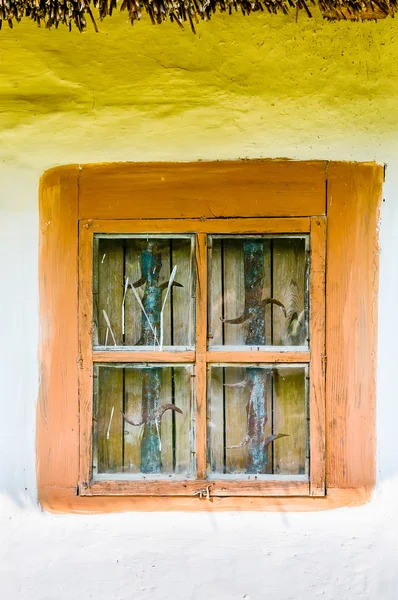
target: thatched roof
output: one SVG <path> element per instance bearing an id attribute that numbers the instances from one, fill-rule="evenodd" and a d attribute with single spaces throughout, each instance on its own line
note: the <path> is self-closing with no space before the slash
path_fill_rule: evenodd
<path id="1" fill-rule="evenodd" d="M 200 20 L 209 20 L 213 13 L 239 11 L 245 15 L 262 10 L 272 14 L 282 13 L 286 14 L 293 10 L 302 11 L 311 18 L 311 7 L 318 5 L 325 18 L 357 20 L 379 19 L 393 14 L 398 8 L 398 0 L 121 0 L 118 4 L 117 0 L 0 0 L 0 30 L 4 21 L 11 27 L 15 23 L 27 18 L 32 19 L 39 25 L 44 25 L 48 28 L 57 27 L 60 23 L 71 28 L 75 26 L 82 32 L 89 21 L 97 31 L 96 20 L 101 20 L 118 8 L 128 11 L 131 24 L 141 19 L 142 13 L 146 12 L 153 23 L 161 23 L 169 19 L 181 26 L 188 22 L 192 30 L 195 31 L 195 24 Z"/>

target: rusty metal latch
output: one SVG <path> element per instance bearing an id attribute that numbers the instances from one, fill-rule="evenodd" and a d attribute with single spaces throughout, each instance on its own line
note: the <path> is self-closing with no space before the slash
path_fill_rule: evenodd
<path id="1" fill-rule="evenodd" d="M 207 487 L 197 490 L 193 493 L 199 497 L 199 499 L 210 499 L 210 485 L 207 486 Z"/>

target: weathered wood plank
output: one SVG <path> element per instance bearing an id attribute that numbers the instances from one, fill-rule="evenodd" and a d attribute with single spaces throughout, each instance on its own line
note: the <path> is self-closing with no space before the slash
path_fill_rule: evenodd
<path id="1" fill-rule="evenodd" d="M 272 269 L 271 265 L 272 261 L 271 250 L 271 240 L 264 240 L 264 275 L 263 298 L 270 298 L 272 295 Z M 268 345 L 272 345 L 272 305 L 268 303 L 265 307 L 265 343 Z"/>
<path id="2" fill-rule="evenodd" d="M 286 316 L 278 306 L 273 307 L 273 344 L 286 346 L 305 345 L 307 336 L 304 311 L 305 305 L 305 286 L 306 258 L 305 243 L 304 239 L 285 238 L 287 239 L 274 239 L 273 244 L 273 296 L 285 306 Z"/>
<path id="3" fill-rule="evenodd" d="M 272 396 L 271 379 L 267 375 L 266 369 L 261 370 L 257 368 L 226 367 L 225 403 L 226 435 L 226 473 L 247 473 L 250 468 L 250 446 L 253 442 L 248 440 L 253 434 L 250 419 L 250 398 L 252 393 L 252 385 L 256 385 L 253 380 L 259 377 L 265 388 L 260 401 L 265 403 L 265 414 L 269 416 L 264 421 L 264 430 L 261 439 L 267 438 L 272 432 Z M 269 444 L 267 459 L 263 469 L 265 473 L 272 473 L 272 455 Z M 228 387 L 238 383 L 247 381 L 243 387 Z M 266 452 L 265 448 L 261 451 Z"/>
<path id="4" fill-rule="evenodd" d="M 163 309 L 163 346 L 170 346 L 172 341 L 174 330 L 172 332 L 172 324 L 171 317 L 173 296 L 174 292 L 169 293 L 163 308 L 163 303 L 165 296 L 165 290 L 161 295 L 162 300 L 161 305 Z M 161 246 L 161 260 L 162 266 L 159 275 L 159 285 L 166 284 L 169 282 L 172 267 L 171 264 L 171 252 L 169 240 L 164 240 L 164 242 Z M 160 341 L 160 329 L 157 333 Z M 178 281 L 177 277 L 175 281 Z"/>
<path id="5" fill-rule="evenodd" d="M 194 345 L 195 339 L 195 333 L 193 329 L 193 302 L 191 296 L 193 293 L 192 285 L 194 277 L 194 272 L 191 257 L 191 240 L 177 238 L 172 240 L 171 264 L 172 268 L 177 267 L 175 280 L 183 286 L 182 288 L 178 287 L 173 288 L 168 302 L 173 305 L 173 345 L 178 346 L 190 346 Z"/>
<path id="6" fill-rule="evenodd" d="M 246 402 L 242 400 L 242 390 L 227 387 L 232 383 L 236 383 L 237 379 L 244 378 L 243 369 L 235 368 L 226 368 L 224 372 L 224 404 L 226 459 L 226 473 L 245 473 L 248 460 L 248 447 L 230 448 L 238 445 L 244 440 L 247 434 L 247 423 Z M 244 284 L 244 266 L 242 240 L 224 239 L 222 243 L 223 253 L 223 265 L 224 319 L 235 319 L 243 314 L 245 305 Z M 248 323 L 232 324 L 224 322 L 224 345 L 243 345 L 247 334 Z"/>
<path id="7" fill-rule="evenodd" d="M 125 370 L 125 413 L 132 422 L 139 423 L 142 421 L 142 382 L 140 372 L 138 369 L 129 368 Z M 143 429 L 143 425 L 138 426 L 134 426 L 124 420 L 124 472 L 129 473 L 140 473 L 141 444 Z"/>
<path id="8" fill-rule="evenodd" d="M 274 434 L 282 433 L 287 436 L 277 440 L 274 445 L 274 470 L 276 474 L 291 475 L 305 474 L 306 464 L 308 430 L 307 425 L 306 395 L 305 376 L 304 368 L 286 368 L 274 369 L 273 373 L 274 385 Z"/>
<path id="9" fill-rule="evenodd" d="M 130 368 L 125 370 L 126 414 L 129 420 L 138 424 L 142 422 L 144 417 L 143 412 L 142 394 L 144 370 L 141 368 L 138 369 Z M 141 444 L 144 431 L 144 425 L 135 426 L 125 421 L 124 432 L 125 430 L 125 447 L 124 456 L 125 470 L 134 473 L 139 473 L 141 464 Z M 172 415 L 171 411 L 166 411 L 162 416 L 161 420 L 158 424 L 160 439 L 161 472 L 166 473 L 173 473 L 173 436 Z M 166 368 L 157 369 L 160 373 L 161 384 L 158 397 L 159 407 L 166 404 L 170 404 L 172 400 L 171 387 L 171 367 Z M 159 436 L 157 440 L 159 443 Z"/>
<path id="10" fill-rule="evenodd" d="M 174 398 L 175 404 L 182 412 L 182 414 L 178 413 L 174 414 L 175 438 L 175 473 L 186 476 L 196 474 L 191 472 L 191 452 L 195 448 L 191 448 L 192 408 L 191 380 L 192 368 L 185 368 L 177 367 L 172 369 L 174 372 Z"/>
<path id="11" fill-rule="evenodd" d="M 241 327 L 242 342 L 247 346 L 264 346 L 266 342 L 266 319 L 265 308 L 267 304 L 278 302 L 268 297 L 264 298 L 266 254 L 269 250 L 268 242 L 260 238 L 245 238 L 237 248 L 242 250 L 242 256 L 243 260 L 239 260 L 239 264 L 243 265 L 243 301 L 237 316 L 231 318 L 227 316 L 225 323 L 234 327 Z M 251 368 L 246 371 L 246 375 L 242 384 L 249 392 L 247 406 L 246 431 L 244 435 L 242 426 L 244 421 L 241 417 L 235 422 L 235 414 L 230 420 L 234 422 L 234 426 L 242 429 L 240 436 L 245 443 L 241 442 L 235 450 L 240 449 L 243 453 L 247 448 L 248 456 L 246 469 L 248 473 L 267 473 L 269 466 L 269 449 L 265 443 L 265 431 L 269 417 L 268 409 L 269 403 L 267 395 L 268 388 L 267 381 L 268 377 L 266 369 L 256 368 Z M 242 290 L 242 282 L 234 284 L 234 290 Z M 233 410 L 242 410 L 236 405 Z M 233 270 L 238 271 L 238 264 Z"/>
<path id="12" fill-rule="evenodd" d="M 123 405 L 123 370 L 118 368 L 100 367 L 98 375 L 97 417 L 97 428 L 98 434 L 97 449 L 97 469 L 98 473 L 104 473 L 121 472 L 123 464 L 123 419 L 122 415 Z"/>
<path id="13" fill-rule="evenodd" d="M 165 265 L 163 250 L 168 255 L 169 246 L 166 241 L 149 238 L 140 244 L 141 278 L 134 287 L 143 287 L 141 325 L 141 335 L 136 345 L 143 346 L 162 346 L 162 334 L 166 333 L 162 328 L 162 314 L 167 319 L 167 313 L 162 313 L 162 285 L 159 279 L 163 269 L 169 270 L 169 262 Z M 142 370 L 142 409 L 143 431 L 141 445 L 141 451 L 140 472 L 145 473 L 159 473 L 162 467 L 161 456 L 162 452 L 161 439 L 161 417 L 157 417 L 160 406 L 160 400 L 162 393 L 162 368 L 152 365 Z M 167 421 L 165 427 L 167 431 Z"/>
<path id="14" fill-rule="evenodd" d="M 249 458 L 247 445 L 235 448 L 230 448 L 233 446 L 239 446 L 245 439 L 248 433 L 248 426 L 247 407 L 249 400 L 249 391 L 248 387 L 242 388 L 233 388 L 228 386 L 244 380 L 246 370 L 238 367 L 225 367 L 225 438 L 226 450 L 226 473 L 246 473 Z"/>
<path id="15" fill-rule="evenodd" d="M 124 375 L 122 369 L 100 368 L 98 376 L 97 416 L 97 473 L 115 472 L 123 469 L 123 420 L 122 415 L 123 407 Z M 123 342 L 122 329 L 122 315 L 121 311 L 124 286 L 124 247 L 120 240 L 101 239 L 98 248 L 98 340 L 107 345 L 119 345 Z"/>
<path id="16" fill-rule="evenodd" d="M 216 345 L 222 346 L 223 342 L 223 324 L 221 320 L 223 313 L 222 274 L 222 244 L 220 239 L 213 239 L 211 243 L 208 260 L 209 260 L 208 268 L 209 274 L 209 335 L 209 347 Z"/>
<path id="17" fill-rule="evenodd" d="M 99 308 L 99 263 L 98 257 L 99 245 L 99 240 L 97 237 L 93 237 L 88 249 L 84 245 L 84 252 L 86 252 L 92 248 L 92 254 L 93 258 L 92 265 L 92 272 L 91 276 L 92 280 L 92 292 L 93 296 L 92 301 L 92 340 L 93 346 L 98 346 L 100 342 L 99 339 L 99 323 L 98 325 L 100 311 Z M 82 270 L 84 265 L 80 264 L 80 273 Z M 80 263 L 82 260 L 84 256 L 80 255 Z M 80 247 L 82 244 L 82 240 L 80 240 Z M 83 282 L 83 284 L 88 284 L 88 282 Z M 82 295 L 83 290 L 80 291 Z M 87 260 L 89 257 L 86 258 L 86 262 Z"/>
<path id="18" fill-rule="evenodd" d="M 174 451 L 173 444 L 173 411 L 169 410 L 164 413 L 160 422 L 159 425 L 161 440 L 161 473 L 173 473 L 173 455 Z M 159 406 L 172 403 L 172 368 L 168 367 L 163 367 L 161 370 L 161 378 L 162 382 L 159 397 Z"/>
<path id="19" fill-rule="evenodd" d="M 224 473 L 224 448 L 225 444 L 224 431 L 224 407 L 223 403 L 224 399 L 223 372 L 222 367 L 214 367 L 209 369 L 208 383 L 209 387 L 207 410 L 208 424 L 207 430 L 208 432 L 208 455 L 209 469 L 210 473 Z"/>
<path id="20" fill-rule="evenodd" d="M 100 344 L 113 346 L 122 344 L 122 322 L 121 313 L 124 285 L 124 251 L 122 243 L 118 240 L 108 239 L 101 239 L 98 250 L 98 258 L 99 262 L 98 271 L 98 307 L 99 311 L 98 320 L 98 337 Z M 109 320 L 110 328 L 105 315 L 104 310 Z"/>
<path id="21" fill-rule="evenodd" d="M 224 270 L 222 274 L 224 282 L 223 288 L 224 290 L 224 319 L 229 320 L 239 318 L 244 313 L 245 305 L 245 279 L 242 240 L 238 239 L 226 239 L 222 240 L 223 250 L 223 262 Z M 234 324 L 224 322 L 224 343 L 226 346 L 231 345 L 245 345 L 245 340 L 247 336 L 248 326 L 248 321 L 242 323 Z"/>
<path id="22" fill-rule="evenodd" d="M 126 292 L 125 303 L 125 332 L 124 341 L 126 346 L 134 346 L 141 337 L 142 316 L 140 307 L 136 297 L 129 287 Z M 126 278 L 125 285 L 128 278 L 128 285 L 133 285 L 141 279 L 141 269 L 140 250 L 135 239 L 125 241 L 126 246 L 125 257 L 125 276 Z M 137 292 L 141 298 L 143 292 L 138 288 Z"/>

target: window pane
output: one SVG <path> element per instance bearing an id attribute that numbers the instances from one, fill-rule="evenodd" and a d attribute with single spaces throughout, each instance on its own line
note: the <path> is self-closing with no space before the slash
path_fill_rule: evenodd
<path id="1" fill-rule="evenodd" d="M 308 266 L 306 247 L 308 240 L 305 236 L 297 237 L 286 236 L 272 237 L 253 236 L 244 238 L 240 236 L 230 237 L 217 236 L 212 239 L 209 261 L 210 287 L 210 329 L 209 334 L 210 346 L 248 346 L 255 347 L 269 345 L 292 346 L 307 346 L 308 316 Z"/>
<path id="2" fill-rule="evenodd" d="M 195 282 L 193 244 L 192 237 L 171 236 L 166 238 L 150 236 L 104 237 L 99 236 L 95 238 L 94 255 L 94 345 L 99 346 L 135 346 L 143 348 L 147 347 L 194 346 L 194 288 Z"/>
<path id="3" fill-rule="evenodd" d="M 96 366 L 94 370 L 93 472 L 94 478 L 100 479 L 102 474 L 122 474 L 122 478 L 141 478 L 163 475 L 180 475 L 187 478 L 194 473 L 192 462 L 194 456 L 193 409 L 192 392 L 193 366 L 135 365 L 106 365 Z"/>
<path id="4" fill-rule="evenodd" d="M 227 475 L 265 475 L 270 474 L 293 475 L 304 475 L 308 473 L 307 366 L 218 366 L 210 367 L 210 374 L 208 400 L 208 468 L 210 474 Z"/>

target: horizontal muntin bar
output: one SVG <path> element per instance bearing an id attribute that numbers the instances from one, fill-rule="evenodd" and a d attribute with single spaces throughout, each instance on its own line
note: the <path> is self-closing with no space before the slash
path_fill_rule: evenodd
<path id="1" fill-rule="evenodd" d="M 310 352 L 264 352 L 260 351 L 254 352 L 246 352 L 208 351 L 206 354 L 206 361 L 211 364 L 216 364 L 220 363 L 225 364 L 231 364 L 244 363 L 255 364 L 268 363 L 272 364 L 276 363 L 299 364 L 306 364 L 310 362 Z"/>
<path id="2" fill-rule="evenodd" d="M 195 362 L 195 351 L 161 351 L 157 350 L 153 351 L 122 351 L 118 350 L 108 351 L 99 351 L 95 350 L 92 355 L 94 363 L 191 363 Z"/>
<path id="3" fill-rule="evenodd" d="M 310 363 L 310 352 L 281 352 L 259 351 L 252 352 L 222 351 L 207 351 L 205 355 L 206 362 L 210 364 L 235 364 L 239 363 L 250 364 L 278 364 L 282 363 L 291 364 L 306 364 Z M 139 351 L 117 350 L 94 350 L 92 354 L 93 363 L 194 363 L 196 359 L 196 355 L 195 351 Z"/>

